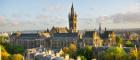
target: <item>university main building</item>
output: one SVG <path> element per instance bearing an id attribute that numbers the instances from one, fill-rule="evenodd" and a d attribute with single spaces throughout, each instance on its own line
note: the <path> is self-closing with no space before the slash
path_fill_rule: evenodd
<path id="1" fill-rule="evenodd" d="M 73 43 L 77 44 L 77 47 L 84 47 L 84 45 L 88 45 L 101 46 L 101 42 L 102 42 L 97 32 L 93 31 L 89 31 L 85 32 L 82 34 L 77 31 L 77 15 L 75 11 L 74 10 L 73 4 L 72 3 L 71 9 L 68 15 L 69 23 L 69 28 L 65 27 L 53 27 L 51 28 L 53 29 L 42 32 L 31 33 L 19 32 L 16 33 L 11 35 L 10 38 L 10 42 L 14 44 L 15 45 L 20 45 L 24 46 L 25 49 L 31 48 L 35 48 L 40 46 L 40 45 L 46 48 L 54 49 L 58 49 L 58 50 L 67 46 L 71 43 Z"/>
<path id="2" fill-rule="evenodd" d="M 10 38 L 10 42 L 11 42 L 15 45 L 21 45 L 25 47 L 23 48 L 29 49 L 27 48 L 32 48 L 39 47 L 41 44 L 43 47 L 55 49 L 62 48 L 66 46 L 71 42 L 75 42 L 76 43 L 79 38 L 78 35 L 79 37 L 77 30 L 77 15 L 74 10 L 73 4 L 72 4 L 71 8 L 71 12 L 70 10 L 68 17 L 69 21 L 69 29 L 66 27 L 52 27 L 52 29 L 50 30 L 48 30 L 44 32 L 29 33 L 25 32 L 17 32 L 11 35 Z"/>
<path id="3" fill-rule="evenodd" d="M 110 47 L 119 45 L 122 49 L 124 46 L 124 50 L 128 51 L 131 49 L 127 49 L 133 46 L 138 47 L 140 46 L 140 39 L 139 35 L 133 35 L 132 33 L 128 33 L 128 31 L 125 35 L 122 31 L 117 33 L 113 31 L 107 31 L 105 27 L 104 33 L 101 28 L 101 23 L 99 26 L 99 31 L 89 31 L 79 32 L 77 29 L 77 15 L 74 10 L 73 4 L 72 3 L 71 9 L 68 15 L 69 24 L 69 28 L 65 27 L 52 27 L 52 29 L 51 30 L 47 29 L 46 31 L 40 31 L 35 33 L 29 32 L 17 32 L 11 35 L 10 36 L 10 44 L 11 42 L 14 46 L 19 45 L 23 46 L 25 49 L 29 50 L 30 53 L 34 52 L 32 56 L 32 54 L 26 55 L 32 58 L 36 57 L 37 55 L 42 58 L 47 57 L 53 57 L 53 55 L 49 49 L 53 50 L 56 54 L 55 55 L 57 56 L 57 53 L 59 49 L 62 54 L 62 51 L 60 50 L 64 49 L 70 45 L 70 43 L 71 43 L 75 44 L 77 48 L 86 48 L 84 47 L 88 45 L 92 46 L 93 50 L 91 54 L 96 55 L 97 60 L 99 60 L 101 59 L 100 52 L 104 51 L 108 48 Z M 129 42 L 129 40 L 132 45 L 129 45 L 125 43 Z M 119 37 L 122 36 L 122 39 Z M 45 51 L 48 49 L 48 52 Z M 63 60 L 67 60 L 69 59 L 65 59 Z M 136 50 L 137 52 L 137 47 Z M 88 46 L 87 48 L 89 48 Z M 55 57 L 57 58 L 59 57 Z M 121 43 L 122 42 L 124 43 Z M 67 58 L 67 55 L 66 56 Z"/>

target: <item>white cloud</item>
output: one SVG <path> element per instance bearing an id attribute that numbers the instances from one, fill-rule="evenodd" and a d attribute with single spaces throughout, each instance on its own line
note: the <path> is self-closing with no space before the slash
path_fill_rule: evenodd
<path id="1" fill-rule="evenodd" d="M 127 7 L 127 8 L 122 9 L 121 12 L 114 14 L 110 16 L 101 16 L 97 18 L 97 22 L 106 22 L 106 21 L 114 23 L 132 23 L 139 22 L 140 24 L 140 5 L 138 4 L 134 5 L 132 5 Z"/>
<path id="2" fill-rule="evenodd" d="M 133 12 L 131 13 L 136 12 L 140 12 L 140 3 L 136 3 L 132 5 L 130 5 L 127 7 L 120 10 L 123 10 L 119 12 L 124 13 Z"/>
<path id="3" fill-rule="evenodd" d="M 104 27 L 117 28 L 140 28 L 139 26 L 140 24 L 140 5 L 138 4 L 134 5 L 128 7 L 121 10 L 121 12 L 108 16 L 101 16 L 96 19 L 96 21 L 97 23 L 102 22 Z"/>
<path id="4" fill-rule="evenodd" d="M 54 5 L 51 5 L 46 8 L 43 8 L 42 11 L 46 11 L 53 12 L 58 12 L 56 13 L 61 12 L 62 12 L 66 9 L 63 5 L 59 5 L 58 4 Z"/>
<path id="5" fill-rule="evenodd" d="M 139 22 L 140 24 L 140 12 L 135 12 L 131 13 L 133 12 L 129 13 L 130 12 L 123 14 L 119 13 L 121 14 L 116 14 L 109 17 L 113 20 L 114 24 L 115 23 L 127 22 L 132 23 Z"/>

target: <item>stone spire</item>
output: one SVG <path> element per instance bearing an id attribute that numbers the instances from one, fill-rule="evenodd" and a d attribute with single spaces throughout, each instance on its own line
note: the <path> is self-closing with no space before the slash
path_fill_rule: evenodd
<path id="1" fill-rule="evenodd" d="M 73 4 L 72 2 L 71 9 L 71 10 L 68 17 L 69 17 L 69 28 L 70 32 L 77 32 L 77 15 L 74 10 Z"/>
<path id="2" fill-rule="evenodd" d="M 99 33 L 101 33 L 101 21 L 99 24 Z"/>

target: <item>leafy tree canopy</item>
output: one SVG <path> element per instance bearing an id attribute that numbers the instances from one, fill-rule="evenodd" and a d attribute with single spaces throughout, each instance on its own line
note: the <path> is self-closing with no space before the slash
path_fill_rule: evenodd
<path id="1" fill-rule="evenodd" d="M 102 59 L 107 60 L 125 60 L 127 56 L 127 55 L 123 48 L 117 47 L 111 47 L 106 50 L 100 53 L 101 60 Z"/>
<path id="2" fill-rule="evenodd" d="M 125 42 L 125 46 L 128 47 L 134 47 L 134 46 L 130 40 L 129 40 Z"/>

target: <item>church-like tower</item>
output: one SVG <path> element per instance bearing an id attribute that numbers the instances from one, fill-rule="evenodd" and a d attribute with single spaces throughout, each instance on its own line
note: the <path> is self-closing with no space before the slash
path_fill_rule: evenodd
<path id="1" fill-rule="evenodd" d="M 99 24 L 99 34 L 101 34 L 102 28 L 101 30 L 102 26 L 101 28 L 101 21 Z"/>
<path id="2" fill-rule="evenodd" d="M 74 10 L 73 4 L 72 3 L 71 10 L 68 17 L 69 19 L 69 28 L 70 32 L 77 32 L 77 15 Z"/>

